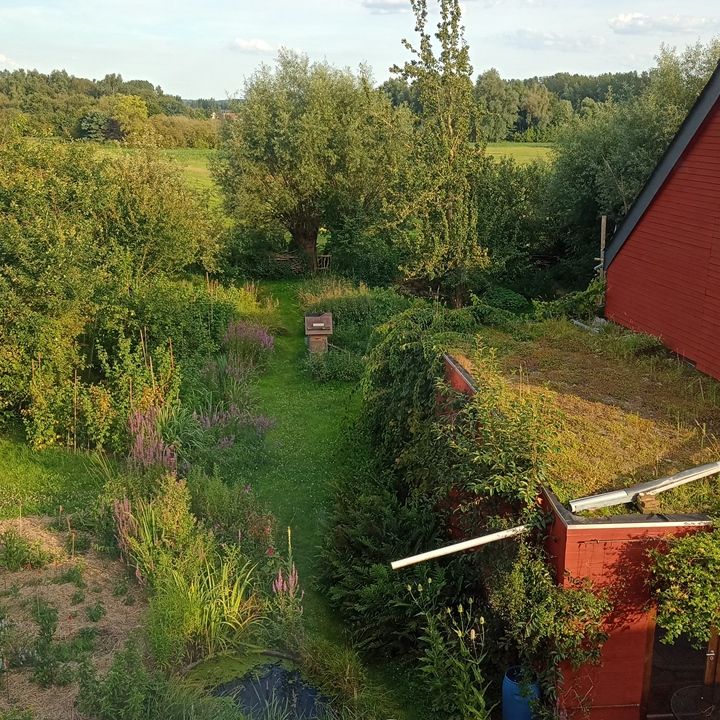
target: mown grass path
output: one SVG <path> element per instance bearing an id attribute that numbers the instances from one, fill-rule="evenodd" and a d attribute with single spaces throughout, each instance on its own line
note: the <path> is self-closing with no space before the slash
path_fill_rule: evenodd
<path id="1" fill-rule="evenodd" d="M 278 301 L 277 318 L 282 330 L 276 338 L 275 351 L 257 386 L 258 405 L 262 413 L 270 416 L 277 424 L 268 437 L 270 457 L 268 462 L 253 470 L 249 480 L 262 500 L 268 504 L 278 519 L 278 542 L 283 550 L 283 529 L 292 527 L 295 557 L 302 585 L 306 592 L 305 604 L 308 623 L 313 629 L 331 637 L 338 634 L 321 594 L 315 588 L 315 582 L 321 571 L 319 554 L 325 517 L 331 495 L 337 444 L 344 420 L 357 404 L 357 395 L 350 384 L 338 383 L 318 384 L 303 371 L 302 362 L 306 349 L 304 337 L 303 315 L 296 299 L 298 283 L 268 283 L 263 287 Z"/>
<path id="2" fill-rule="evenodd" d="M 317 383 L 303 371 L 303 359 L 306 352 L 303 318 L 297 299 L 298 283 L 265 283 L 263 288 L 278 301 L 277 318 L 284 331 L 276 337 L 275 352 L 258 385 L 258 405 L 263 413 L 273 417 L 277 424 L 268 437 L 270 457 L 268 462 L 252 472 L 249 481 L 278 518 L 279 532 L 288 526 L 292 528 L 295 559 L 305 593 L 306 629 L 338 644 L 347 642 L 341 623 L 316 584 L 322 570 L 320 550 L 334 480 L 337 476 L 337 447 L 346 419 L 359 409 L 359 394 L 353 385 L 345 383 Z M 391 694 L 405 711 L 396 715 L 400 720 L 414 717 L 412 696 L 403 673 L 391 662 L 369 668 L 371 678 Z"/>

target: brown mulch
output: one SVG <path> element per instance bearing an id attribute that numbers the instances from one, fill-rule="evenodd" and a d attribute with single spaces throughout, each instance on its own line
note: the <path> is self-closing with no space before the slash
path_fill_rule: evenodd
<path id="1" fill-rule="evenodd" d="M 126 566 L 121 562 L 92 550 L 71 557 L 65 547 L 68 532 L 59 532 L 50 528 L 50 518 L 30 518 L 0 521 L 0 533 L 11 528 L 30 541 L 40 543 L 44 549 L 52 553 L 54 560 L 46 568 L 13 572 L 0 568 L 0 606 L 9 620 L 16 647 L 30 647 L 37 635 L 37 625 L 32 616 L 33 602 L 40 597 L 58 607 L 58 624 L 55 640 L 69 640 L 85 627 L 93 627 L 97 633 L 94 650 L 90 655 L 91 663 L 102 673 L 108 669 L 116 652 L 123 648 L 128 638 L 141 628 L 147 605 L 144 591 L 128 575 Z M 21 709 L 32 711 L 35 720 L 68 720 L 82 717 L 74 707 L 78 689 L 76 681 L 64 687 L 41 688 L 33 682 L 31 669 L 19 668 L 0 673 L 0 710 Z M 62 573 L 77 565 L 83 566 L 84 600 L 73 605 L 73 596 L 78 589 L 74 584 L 58 582 Z M 87 619 L 86 608 L 99 602 L 105 607 L 106 615 L 96 623 Z M 124 584 L 128 585 L 125 593 L 117 594 Z"/>

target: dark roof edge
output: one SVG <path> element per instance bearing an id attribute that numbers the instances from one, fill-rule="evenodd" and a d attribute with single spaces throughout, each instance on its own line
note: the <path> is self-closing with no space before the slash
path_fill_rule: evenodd
<path id="1" fill-rule="evenodd" d="M 610 265 L 646 211 L 691 142 L 720 97 L 720 62 L 704 88 L 639 195 L 613 237 L 605 253 L 605 270 Z"/>

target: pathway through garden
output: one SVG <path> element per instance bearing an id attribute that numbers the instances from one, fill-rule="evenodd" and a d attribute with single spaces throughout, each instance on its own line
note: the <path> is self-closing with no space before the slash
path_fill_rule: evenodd
<path id="1" fill-rule="evenodd" d="M 283 550 L 283 529 L 290 525 L 293 532 L 293 544 L 302 586 L 305 590 L 305 610 L 310 626 L 326 635 L 336 636 L 340 628 L 333 625 L 331 616 L 321 595 L 313 588 L 320 571 L 319 547 L 322 541 L 323 520 L 331 494 L 336 446 L 344 420 L 358 400 L 352 385 L 341 383 L 319 384 L 303 371 L 302 363 L 305 347 L 303 319 L 296 297 L 299 284 L 290 283 L 268 283 L 264 287 L 279 303 L 277 315 L 282 330 L 276 338 L 275 352 L 258 385 L 258 405 L 262 413 L 271 417 L 277 423 L 268 438 L 271 458 L 252 472 L 250 482 L 260 496 L 271 508 L 278 520 L 278 542 Z"/>
<path id="2" fill-rule="evenodd" d="M 359 396 L 355 386 L 345 383 L 319 384 L 303 371 L 302 360 L 306 351 L 303 318 L 296 296 L 299 284 L 289 283 L 266 283 L 263 288 L 279 302 L 277 314 L 284 333 L 277 335 L 275 352 L 258 385 L 259 407 L 278 423 L 269 435 L 270 461 L 253 471 L 249 481 L 278 518 L 278 530 L 292 526 L 295 557 L 305 595 L 306 628 L 332 642 L 345 643 L 341 624 L 316 585 L 321 569 L 320 548 L 325 517 L 331 496 L 336 463 L 336 449 L 345 418 L 358 409 Z M 384 686 L 406 707 L 411 706 L 406 680 L 393 664 L 370 668 L 372 678 Z M 410 711 L 405 717 L 414 717 Z"/>

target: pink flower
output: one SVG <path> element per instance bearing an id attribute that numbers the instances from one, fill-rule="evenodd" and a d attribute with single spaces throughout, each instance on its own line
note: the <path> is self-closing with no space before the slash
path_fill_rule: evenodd
<path id="1" fill-rule="evenodd" d="M 275 555 L 275 551 L 274 547 L 270 546 L 269 546 L 266 551 L 266 555 L 269 557 L 273 557 Z"/>

